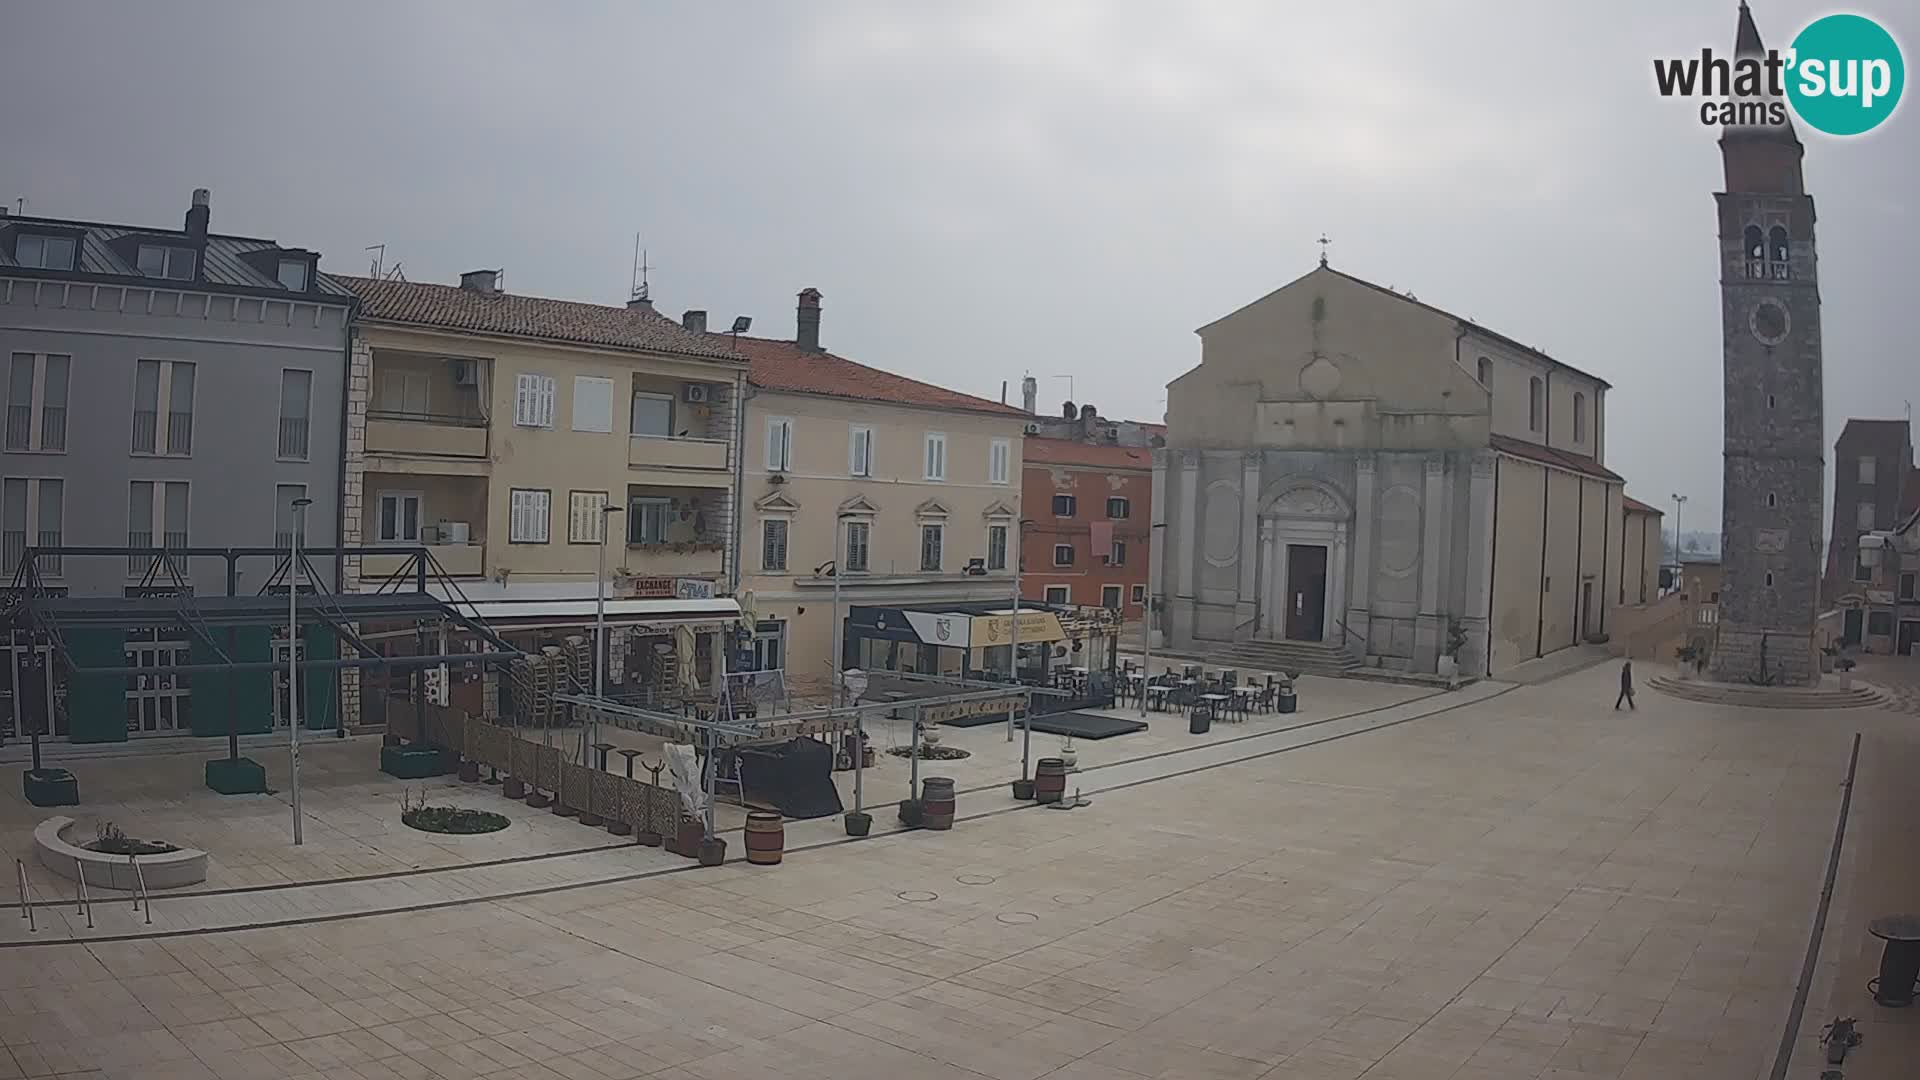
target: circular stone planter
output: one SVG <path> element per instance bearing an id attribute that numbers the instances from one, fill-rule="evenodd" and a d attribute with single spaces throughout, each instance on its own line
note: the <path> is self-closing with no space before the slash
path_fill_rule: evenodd
<path id="1" fill-rule="evenodd" d="M 34 839 L 38 860 L 47 869 L 69 880 L 76 880 L 81 874 L 89 886 L 131 891 L 137 887 L 137 879 L 143 879 L 147 890 L 170 889 L 206 881 L 208 853 L 190 847 L 160 854 L 129 856 L 94 851 L 66 839 L 64 833 L 76 822 L 72 817 L 56 816 L 47 819 L 34 828 Z"/>
<path id="2" fill-rule="evenodd" d="M 419 831 L 443 835 L 482 835 L 506 829 L 511 823 L 508 817 L 493 812 L 460 807 L 427 807 L 406 812 L 402 817 L 403 824 Z"/>

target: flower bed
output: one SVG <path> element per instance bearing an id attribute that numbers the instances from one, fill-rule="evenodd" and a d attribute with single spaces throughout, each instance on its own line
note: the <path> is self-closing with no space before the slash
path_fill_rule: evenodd
<path id="1" fill-rule="evenodd" d="M 504 829 L 511 823 L 505 816 L 487 811 L 445 806 L 419 806 L 403 811 L 402 822 L 410 827 L 423 831 L 446 834 L 467 835 L 490 833 Z"/>
<path id="2" fill-rule="evenodd" d="M 970 752 L 960 748 L 935 744 L 922 743 L 919 747 L 917 756 L 922 760 L 957 760 L 970 757 Z M 906 757 L 916 756 L 908 746 L 895 746 L 889 748 L 888 753 L 893 756 Z"/>

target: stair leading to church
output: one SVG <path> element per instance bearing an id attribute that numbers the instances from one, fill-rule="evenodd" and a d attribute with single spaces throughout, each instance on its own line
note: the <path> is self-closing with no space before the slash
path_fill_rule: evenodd
<path id="1" fill-rule="evenodd" d="M 1321 643 L 1301 642 L 1245 641 L 1216 646 L 1207 651 L 1208 662 L 1224 666 L 1234 666 L 1269 671 L 1284 671 L 1336 677 L 1345 676 L 1362 668 L 1361 663 L 1340 646 Z"/>
<path id="2" fill-rule="evenodd" d="M 1810 688 L 1753 686 L 1674 678 L 1660 674 L 1648 680 L 1647 685 L 1662 693 L 1689 701 L 1754 708 L 1822 710 L 1879 707 L 1886 703 L 1887 695 L 1874 687 L 1859 683 L 1843 688 L 1836 685 Z"/>

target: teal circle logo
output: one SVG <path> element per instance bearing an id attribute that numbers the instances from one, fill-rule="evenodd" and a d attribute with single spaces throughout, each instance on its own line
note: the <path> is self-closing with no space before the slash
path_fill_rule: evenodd
<path id="1" fill-rule="evenodd" d="M 1898 44 L 1884 28 L 1872 20 L 1852 13 L 1824 16 L 1805 27 L 1792 43 L 1788 64 L 1786 92 L 1796 114 L 1810 126 L 1829 135 L 1850 136 L 1868 132 L 1884 122 L 1898 105 L 1904 86 L 1904 63 Z"/>

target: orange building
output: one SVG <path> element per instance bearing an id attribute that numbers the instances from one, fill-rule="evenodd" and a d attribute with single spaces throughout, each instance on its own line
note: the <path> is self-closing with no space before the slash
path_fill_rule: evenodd
<path id="1" fill-rule="evenodd" d="M 1022 544 L 1023 598 L 1113 608 L 1132 620 L 1142 615 L 1148 579 L 1152 492 L 1152 450 L 1144 448 L 1089 444 L 1074 440 L 1028 436 L 1023 443 L 1022 517 L 1028 522 Z"/>

